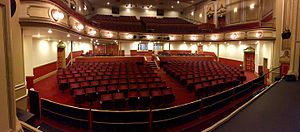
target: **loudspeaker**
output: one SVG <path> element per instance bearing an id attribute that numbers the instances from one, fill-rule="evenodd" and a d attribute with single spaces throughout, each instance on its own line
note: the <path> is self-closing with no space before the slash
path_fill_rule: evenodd
<path id="1" fill-rule="evenodd" d="M 119 7 L 112 7 L 112 14 L 119 14 Z"/>
<path id="2" fill-rule="evenodd" d="M 287 81 L 296 81 L 296 76 L 294 75 L 286 75 L 284 79 Z"/>

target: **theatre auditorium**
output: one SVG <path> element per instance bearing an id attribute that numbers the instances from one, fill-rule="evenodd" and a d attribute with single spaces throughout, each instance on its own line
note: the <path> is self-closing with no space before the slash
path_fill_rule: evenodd
<path id="1" fill-rule="evenodd" d="M 7 132 L 130 132 L 177 132 L 181 131 L 192 132 L 212 132 L 300 131 L 300 84 L 299 80 L 300 40 L 300 11 L 300 0 L 0 0 L 0 131 Z"/>

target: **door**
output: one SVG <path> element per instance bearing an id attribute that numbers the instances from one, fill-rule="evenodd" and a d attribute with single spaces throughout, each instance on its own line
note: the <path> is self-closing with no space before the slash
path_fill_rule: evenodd
<path id="1" fill-rule="evenodd" d="M 245 70 L 250 72 L 254 72 L 255 68 L 255 53 L 245 53 Z"/>

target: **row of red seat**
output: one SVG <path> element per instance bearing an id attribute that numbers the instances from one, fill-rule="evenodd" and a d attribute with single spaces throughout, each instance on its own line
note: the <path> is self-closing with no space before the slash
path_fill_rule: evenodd
<path id="1" fill-rule="evenodd" d="M 111 30 L 129 32 L 145 32 L 166 33 L 174 33 L 191 34 L 205 32 L 210 32 L 214 31 L 215 27 L 214 24 L 203 24 L 197 25 L 184 20 L 179 18 L 167 18 L 145 17 L 140 17 L 140 21 L 135 18 L 135 16 L 123 16 L 117 17 L 109 15 L 97 15 L 93 17 L 89 20 L 96 22 L 94 23 L 98 23 L 99 27 L 104 29 Z"/>
<path id="2" fill-rule="evenodd" d="M 147 90 L 135 91 L 129 91 L 127 97 L 125 97 L 125 93 L 119 92 L 121 93 L 116 93 L 112 94 L 108 93 L 109 94 L 102 94 L 100 99 L 101 107 L 111 109 L 112 107 L 121 108 L 125 106 L 127 101 L 128 103 L 128 105 L 133 108 L 141 107 L 143 108 L 147 108 L 151 106 L 158 107 L 161 105 L 168 105 L 175 100 L 175 97 L 172 91 L 172 89 L 168 88 L 164 88 L 166 89 L 156 89 L 151 91 Z"/>
<path id="3" fill-rule="evenodd" d="M 107 21 L 103 21 L 99 24 L 100 28 L 101 28 L 105 29 L 118 31 L 129 32 L 143 32 L 144 30 L 144 28 L 140 22 L 117 22 Z"/>
<path id="4" fill-rule="evenodd" d="M 191 90 L 195 90 L 196 95 L 199 97 L 204 97 L 211 94 L 214 94 L 227 88 L 235 86 L 246 80 L 246 78 L 243 71 L 242 70 L 235 67 L 231 67 L 214 61 L 172 61 L 164 65 L 164 70 L 169 74 L 180 81 L 181 83 L 185 85 Z"/>
<path id="5" fill-rule="evenodd" d="M 137 18 L 134 16 L 120 16 L 104 15 L 100 15 L 98 14 L 94 16 L 89 19 L 93 21 L 98 21 L 102 22 L 103 21 L 113 21 L 128 22 L 138 22 Z"/>
<path id="6" fill-rule="evenodd" d="M 105 63 L 85 62 L 83 63 L 76 63 L 65 70 L 59 70 L 57 75 L 59 87 L 61 90 L 70 89 L 71 93 L 74 97 L 76 103 L 82 103 L 86 98 L 93 101 L 96 97 L 94 96 L 99 96 L 103 94 L 110 93 L 117 93 L 122 92 L 127 93 L 130 91 L 142 91 L 146 90 L 150 91 L 160 89 L 167 89 L 166 83 L 162 81 L 160 77 L 150 68 L 146 66 L 133 63 Z M 125 71 L 121 71 L 120 69 L 126 69 Z M 107 67 L 104 70 L 103 67 Z M 92 69 L 89 67 L 93 67 Z"/>
<path id="7" fill-rule="evenodd" d="M 148 17 L 140 17 L 140 20 L 145 23 L 148 24 L 148 23 L 163 24 L 192 24 L 190 23 L 189 22 L 182 19 L 176 18 L 164 17 L 164 18 Z"/>
<path id="8" fill-rule="evenodd" d="M 150 82 L 145 83 L 119 84 L 110 84 L 106 85 L 90 86 L 83 84 L 85 82 L 83 82 L 79 84 L 81 85 L 75 83 L 71 83 L 71 87 L 76 104 L 80 104 L 87 100 L 91 103 L 95 101 L 101 96 L 100 101 L 104 102 L 109 100 L 107 100 L 103 99 L 103 96 L 110 94 L 117 94 L 122 93 L 124 99 L 127 98 L 131 99 L 133 97 L 132 93 L 144 93 L 142 97 L 144 97 L 147 95 L 147 97 L 161 97 L 165 95 L 169 96 L 173 96 L 175 99 L 175 96 L 170 88 L 167 88 L 166 84 L 163 82 L 154 82 L 150 83 Z M 157 93 L 157 92 L 161 91 L 165 91 L 168 90 L 167 94 Z M 173 103 L 171 102 L 175 100 L 173 98 L 172 101 L 166 101 L 169 103 Z M 137 98 L 140 98 L 142 96 L 136 95 Z M 148 94 L 146 94 L 145 95 L 145 91 L 148 91 Z"/>

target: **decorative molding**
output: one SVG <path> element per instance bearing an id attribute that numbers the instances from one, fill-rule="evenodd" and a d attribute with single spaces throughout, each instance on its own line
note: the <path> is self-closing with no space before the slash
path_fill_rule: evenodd
<path id="1" fill-rule="evenodd" d="M 15 85 L 14 87 L 16 92 L 17 91 L 18 91 L 22 89 L 26 88 L 26 85 L 23 81 L 23 83 Z"/>
<path id="2" fill-rule="evenodd" d="M 50 19 L 49 12 L 50 8 L 49 7 L 39 6 L 34 5 L 30 5 L 27 9 L 27 14 L 29 17 L 33 17 L 46 18 Z"/>
<path id="3" fill-rule="evenodd" d="M 56 74 L 57 70 L 53 71 L 40 77 L 33 80 L 33 82 L 34 84 L 49 77 L 55 74 Z"/>
<path id="4" fill-rule="evenodd" d="M 16 99 L 16 101 L 20 101 L 22 99 L 26 98 L 28 95 L 28 90 L 26 88 L 26 94 Z"/>

